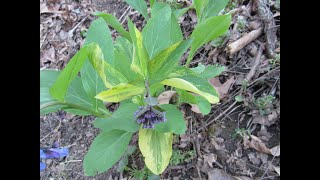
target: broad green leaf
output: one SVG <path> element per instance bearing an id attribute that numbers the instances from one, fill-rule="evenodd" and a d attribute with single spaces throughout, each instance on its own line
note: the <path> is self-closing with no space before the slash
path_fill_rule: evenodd
<path id="1" fill-rule="evenodd" d="M 116 18 L 117 17 L 115 17 L 111 14 L 100 12 L 95 12 L 94 15 L 101 17 L 113 28 L 122 36 L 126 38 L 127 40 L 131 41 L 131 38 L 129 32 L 127 32 Z"/>
<path id="2" fill-rule="evenodd" d="M 101 49 L 104 56 L 104 61 L 111 65 L 114 65 L 114 55 L 112 39 L 110 31 L 104 19 L 100 17 L 92 22 L 88 30 L 84 45 L 92 43 L 96 43 Z M 104 106 L 101 100 L 95 99 L 94 96 L 98 93 L 106 89 L 104 84 L 99 77 L 99 76 L 95 70 L 91 65 L 89 61 L 85 61 L 83 66 L 80 72 L 83 85 L 84 88 L 89 97 L 93 99 L 93 108 L 96 109 L 100 108 Z"/>
<path id="3" fill-rule="evenodd" d="M 196 26 L 191 36 L 191 38 L 195 38 L 191 45 L 191 48 L 186 65 L 189 66 L 189 64 L 195 53 L 201 46 L 222 35 L 227 31 L 231 23 L 231 15 L 220 15 L 222 16 L 217 16 L 211 17 L 205 20 Z"/>
<path id="4" fill-rule="evenodd" d="M 131 21 L 129 18 L 128 21 L 129 30 L 132 40 L 134 46 L 133 49 L 133 58 L 131 66 L 131 69 L 136 72 L 141 74 L 143 77 L 147 77 L 148 73 L 147 65 L 148 65 L 149 58 L 146 50 L 144 45 L 143 44 L 143 38 L 141 33 L 140 32 Z"/>
<path id="5" fill-rule="evenodd" d="M 175 15 L 176 19 L 177 19 L 187 12 L 191 7 L 191 6 L 188 7 L 180 9 L 174 10 L 173 13 Z"/>
<path id="6" fill-rule="evenodd" d="M 152 59 L 160 52 L 171 45 L 183 40 L 183 36 L 179 25 L 176 18 L 172 12 L 169 5 L 162 3 L 158 3 L 156 1 L 151 11 L 151 19 L 147 23 L 142 32 L 143 42 L 149 55 L 150 59 Z"/>
<path id="7" fill-rule="evenodd" d="M 201 22 L 205 20 L 210 17 L 215 16 L 216 16 L 225 8 L 229 1 L 230 0 L 208 0 L 208 2 L 206 6 L 204 8 L 199 22 Z"/>
<path id="8" fill-rule="evenodd" d="M 119 107 L 110 117 L 106 118 L 96 118 L 94 125 L 97 128 L 99 128 L 105 132 L 110 131 L 115 129 L 128 131 L 129 132 L 135 132 L 139 129 L 140 125 L 136 123 L 136 119 L 134 117 L 134 112 L 136 112 L 139 108 L 139 106 L 133 103 L 129 102 L 121 102 Z"/>
<path id="9" fill-rule="evenodd" d="M 161 174 L 166 168 L 169 164 L 172 153 L 172 141 L 173 137 L 172 133 L 164 133 L 158 132 L 152 129 L 140 129 L 139 132 L 139 148 L 142 154 L 145 158 L 145 163 L 149 170 L 153 173 L 157 175 Z"/>
<path id="10" fill-rule="evenodd" d="M 211 103 L 214 104 L 219 102 L 219 97 L 218 93 L 214 89 L 208 82 L 208 81 L 198 76 L 194 76 L 189 75 L 179 78 L 173 78 L 167 79 L 161 82 L 163 84 L 181 89 L 187 90 L 188 91 L 193 92 L 204 97 L 205 98 Z"/>
<path id="11" fill-rule="evenodd" d="M 194 0 L 193 2 L 195 6 L 197 17 L 199 22 L 199 19 L 201 19 L 201 16 L 203 11 L 205 7 L 208 3 L 208 0 Z"/>
<path id="12" fill-rule="evenodd" d="M 95 98 L 105 101 L 110 102 L 119 102 L 121 101 L 129 98 L 136 95 L 143 94 L 145 90 L 145 87 L 143 86 L 135 86 L 131 84 L 119 84 L 119 85 L 112 88 L 106 91 L 104 91 L 96 95 Z"/>
<path id="13" fill-rule="evenodd" d="M 157 98 L 155 97 L 148 97 L 144 98 L 145 103 L 149 105 L 154 106 L 158 104 L 159 104 L 159 102 Z"/>
<path id="14" fill-rule="evenodd" d="M 206 67 L 203 72 L 199 74 L 202 77 L 208 79 L 213 78 L 221 74 L 225 69 L 225 67 L 223 66 L 217 65 L 218 64 L 214 65 L 210 65 L 206 66 Z"/>
<path id="15" fill-rule="evenodd" d="M 107 82 L 112 86 L 108 86 L 106 87 L 111 88 L 117 86 L 118 84 L 125 83 L 129 82 L 127 78 L 120 72 L 112 66 L 111 65 L 106 63 L 105 61 L 104 64 L 104 69 L 107 80 L 106 82 Z"/>
<path id="16" fill-rule="evenodd" d="M 75 104 L 82 107 L 93 110 L 94 112 L 94 109 L 92 109 L 92 99 L 89 98 L 83 88 L 81 80 L 79 77 L 75 77 L 75 78 L 71 83 L 67 91 L 65 99 L 65 102 L 69 104 Z M 54 102 L 58 101 L 54 99 L 53 99 L 49 93 L 49 89 L 56 80 L 59 75 L 61 71 L 45 70 L 47 71 L 40 71 L 40 106 L 42 106 L 47 103 Z M 51 106 L 40 110 L 40 114 L 46 114 L 50 112 L 54 112 L 60 109 L 62 109 L 70 113 L 78 115 L 91 115 L 91 113 L 73 108 L 63 104 L 63 102 L 62 101 L 60 105 Z M 95 112 L 97 112 L 106 114 L 110 114 L 109 113 L 104 107 L 100 108 Z"/>
<path id="17" fill-rule="evenodd" d="M 132 81 L 137 79 L 139 75 L 141 77 L 140 75 L 134 72 L 130 69 L 131 63 L 131 59 L 128 58 L 125 53 L 117 51 L 115 51 L 115 61 L 116 59 L 115 65 L 115 69 L 128 81 Z"/>
<path id="18" fill-rule="evenodd" d="M 195 96 L 195 97 L 197 101 L 196 105 L 200 108 L 199 109 L 203 115 L 205 115 L 209 114 L 211 110 L 211 106 L 210 102 L 203 97 L 201 96 Z"/>
<path id="19" fill-rule="evenodd" d="M 92 43 L 85 46 L 79 50 L 76 54 L 70 61 L 65 68 L 58 77 L 56 81 L 50 89 L 51 94 L 54 98 L 63 102 L 65 99 L 65 95 L 69 86 L 71 82 L 77 75 L 84 63 L 87 58 L 90 60 L 89 65 L 94 67 L 92 68 L 97 72 L 101 79 L 96 79 L 96 81 L 102 81 L 106 87 L 110 88 L 120 83 L 124 82 L 128 82 L 124 77 L 106 62 L 103 59 L 103 55 L 101 49 L 96 43 Z M 105 72 L 105 68 L 109 69 L 106 72 L 108 77 L 108 81 Z M 84 78 L 83 76 L 80 77 Z"/>
<path id="20" fill-rule="evenodd" d="M 121 157 L 126 150 L 133 133 L 120 130 L 113 130 L 108 132 L 102 132 L 96 137 L 91 145 L 89 150 L 87 154 L 85 155 L 83 164 L 85 175 L 89 176 L 93 176 L 97 174 L 97 173 L 101 173 L 106 171 L 114 165 Z"/>
<path id="21" fill-rule="evenodd" d="M 167 121 L 155 125 L 155 130 L 162 133 L 171 132 L 175 134 L 184 134 L 186 130 L 186 124 L 181 111 L 177 109 L 177 106 L 170 104 L 165 104 L 158 106 L 161 107 L 164 111 L 165 109 L 166 117 Z"/>
<path id="22" fill-rule="evenodd" d="M 160 83 L 154 83 L 150 85 L 150 92 L 151 96 L 158 97 L 161 93 L 165 91 L 164 85 Z"/>
<path id="23" fill-rule="evenodd" d="M 191 70 L 198 74 L 200 74 L 205 70 L 206 66 L 200 63 L 199 63 L 197 67 L 193 68 L 190 68 Z"/>
<path id="24" fill-rule="evenodd" d="M 147 10 L 147 5 L 145 1 L 146 0 L 125 0 L 127 3 L 140 13 L 141 13 L 144 18 L 145 18 L 148 22 L 149 18 Z"/>
<path id="25" fill-rule="evenodd" d="M 181 42 L 179 42 L 173 45 L 159 53 L 155 58 L 150 61 L 148 66 L 150 73 L 150 83 L 152 84 L 156 82 L 159 82 L 167 77 L 178 65 L 179 61 L 183 55 L 189 47 L 192 42 L 192 39 L 188 39 Z"/>
<path id="26" fill-rule="evenodd" d="M 156 0 L 150 0 L 150 7 L 152 8 Z"/>
<path id="27" fill-rule="evenodd" d="M 169 74 L 167 78 L 175 78 L 182 77 L 188 75 L 198 75 L 192 70 L 190 69 L 192 68 L 187 68 L 183 66 L 179 66 L 175 67 L 173 71 L 171 71 L 173 72 Z"/>
<path id="28" fill-rule="evenodd" d="M 185 90 L 177 89 L 176 90 L 179 96 L 178 99 L 178 103 L 181 104 L 181 103 L 196 104 L 197 102 L 197 100 L 194 95 L 193 95 Z"/>
<path id="29" fill-rule="evenodd" d="M 124 53 L 129 60 L 130 62 L 130 64 L 133 58 L 133 46 L 131 42 L 124 38 L 120 36 L 119 35 L 116 39 L 114 46 L 117 51 L 121 53 Z M 117 61 L 117 59 L 115 59 L 115 64 Z"/>
<path id="30" fill-rule="evenodd" d="M 51 103 L 57 101 L 53 98 L 52 98 L 49 92 L 49 88 L 53 85 L 58 76 L 60 72 L 61 71 L 48 70 L 44 70 L 46 71 L 40 71 L 40 106 L 42 106 L 46 104 Z M 54 105 L 40 110 L 40 114 L 42 115 L 46 115 L 45 114 L 58 111 L 62 106 L 63 105 Z"/>
<path id="31" fill-rule="evenodd" d="M 197 96 L 190 93 L 184 90 L 178 90 L 177 88 L 177 92 L 179 95 L 179 101 L 178 99 L 179 104 L 183 103 L 194 104 L 198 106 L 199 108 L 199 109 L 203 115 L 207 115 L 211 110 L 211 106 L 210 102 L 205 99 L 205 98 L 201 96 Z"/>
<path id="32" fill-rule="evenodd" d="M 197 74 L 206 79 L 214 78 L 215 77 L 221 74 L 225 69 L 225 67 L 224 66 L 216 65 L 218 64 L 205 66 L 203 64 L 199 64 L 198 66 L 194 68 L 189 68 Z"/>

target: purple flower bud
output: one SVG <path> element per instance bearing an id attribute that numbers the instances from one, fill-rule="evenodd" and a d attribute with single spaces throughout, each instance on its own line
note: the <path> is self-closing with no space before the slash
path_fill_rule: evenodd
<path id="1" fill-rule="evenodd" d="M 40 157 L 44 159 L 53 158 L 65 157 L 66 156 L 69 154 L 69 150 L 66 148 L 52 148 L 48 149 L 44 149 L 43 151 L 44 153 L 45 154 L 41 153 L 41 149 L 40 152 Z"/>

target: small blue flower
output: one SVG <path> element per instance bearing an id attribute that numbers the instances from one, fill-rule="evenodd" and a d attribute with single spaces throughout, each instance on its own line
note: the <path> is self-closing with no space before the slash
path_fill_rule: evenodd
<path id="1" fill-rule="evenodd" d="M 46 164 L 42 162 L 40 162 L 40 171 L 42 171 L 46 168 Z"/>
<path id="2" fill-rule="evenodd" d="M 139 107 L 139 108 L 134 114 L 135 119 L 136 117 L 136 121 L 138 124 L 142 124 L 142 128 L 155 128 L 155 124 L 156 124 L 167 121 L 165 112 L 161 112 L 161 111 L 155 109 L 156 107 L 149 105 L 148 105 L 144 107 L 143 106 Z"/>
<path id="3" fill-rule="evenodd" d="M 69 154 L 69 150 L 66 148 L 52 148 L 48 149 L 45 149 L 43 150 L 45 155 L 43 158 L 43 159 L 54 158 L 64 157 L 68 155 Z"/>

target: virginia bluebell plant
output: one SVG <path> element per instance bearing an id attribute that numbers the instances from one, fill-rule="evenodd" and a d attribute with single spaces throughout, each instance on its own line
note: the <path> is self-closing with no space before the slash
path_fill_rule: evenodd
<path id="1" fill-rule="evenodd" d="M 139 124 L 143 124 L 142 128 L 155 128 L 155 124 L 162 122 L 166 122 L 165 113 L 166 112 L 161 112 L 155 109 L 157 107 L 149 105 L 148 105 L 146 106 L 141 106 L 140 105 L 139 110 L 134 113 L 134 117 L 137 119 L 137 123 Z"/>
<path id="2" fill-rule="evenodd" d="M 59 148 L 59 145 L 57 143 L 53 143 L 55 144 L 50 148 L 40 148 L 40 171 L 42 171 L 46 168 L 46 164 L 43 162 L 41 162 L 41 159 L 45 159 L 58 158 L 67 156 L 69 154 L 69 150 L 66 148 Z"/>

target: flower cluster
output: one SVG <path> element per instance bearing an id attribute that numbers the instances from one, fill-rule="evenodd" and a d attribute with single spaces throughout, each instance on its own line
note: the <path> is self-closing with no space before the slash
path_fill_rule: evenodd
<path id="1" fill-rule="evenodd" d="M 67 156 L 69 154 L 69 150 L 66 148 L 59 148 L 59 145 L 57 143 L 53 143 L 55 144 L 51 147 L 53 148 L 40 148 L 40 159 L 41 159 L 58 158 Z M 40 161 L 40 171 L 42 171 L 46 168 L 46 164 Z"/>
<path id="2" fill-rule="evenodd" d="M 152 106 L 150 105 L 146 105 L 148 106 L 140 106 L 138 110 L 134 113 L 134 117 L 135 117 L 138 124 L 143 124 L 142 128 L 154 128 L 155 126 L 155 124 L 162 122 L 166 122 L 165 112 L 161 112 L 157 110 Z"/>

